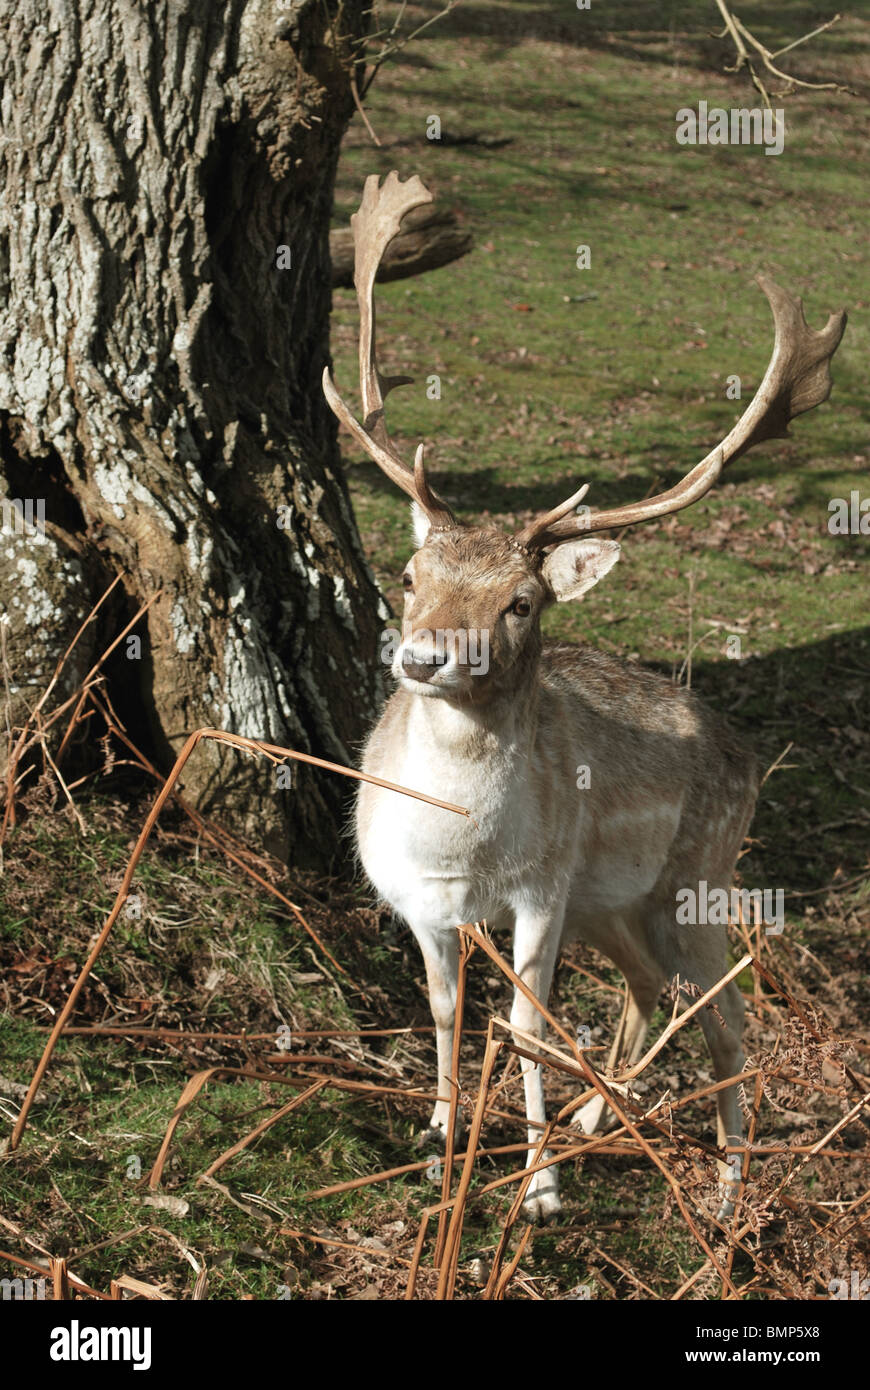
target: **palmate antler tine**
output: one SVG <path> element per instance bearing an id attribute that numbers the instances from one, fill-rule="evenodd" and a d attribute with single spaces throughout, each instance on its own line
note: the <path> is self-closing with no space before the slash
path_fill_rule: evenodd
<path id="1" fill-rule="evenodd" d="M 394 387 L 412 380 L 407 377 L 381 378 L 376 359 L 376 317 L 374 301 L 374 288 L 377 272 L 387 247 L 399 231 L 403 217 L 411 210 L 434 199 L 416 174 L 402 185 L 396 171 L 391 171 L 380 187 L 377 174 L 366 178 L 360 208 L 350 219 L 354 237 L 355 257 L 354 279 L 360 315 L 359 350 L 359 367 L 364 419 L 368 428 L 371 417 L 377 417 L 370 428 L 386 433 L 382 413 L 385 395 Z"/>
<path id="2" fill-rule="evenodd" d="M 412 209 L 432 200 L 432 195 L 416 175 L 402 184 L 393 170 L 380 187 L 377 174 L 367 177 L 359 210 L 351 218 L 355 249 L 355 282 L 360 316 L 359 347 L 359 365 L 364 424 L 358 421 L 339 393 L 327 367 L 323 374 L 323 389 L 331 409 L 388 477 L 420 505 L 435 525 L 450 526 L 456 524 L 450 510 L 431 488 L 426 480 L 420 449 L 413 472 L 403 461 L 389 437 L 384 416 L 384 399 L 391 389 L 412 380 L 409 376 L 382 377 L 377 366 L 374 288 L 377 272 L 386 248 L 399 231 L 403 217 Z"/>
<path id="3" fill-rule="evenodd" d="M 713 485 L 726 465 L 765 439 L 787 437 L 789 421 L 828 399 L 831 389 L 830 361 L 841 340 L 847 320 L 845 310 L 830 316 L 823 330 L 810 330 L 804 317 L 802 301 L 762 275 L 756 279 L 772 307 L 775 329 L 774 351 L 764 377 L 752 401 L 728 435 L 675 486 L 657 497 L 584 516 L 551 520 L 553 513 L 536 520 L 517 535 L 516 542 L 528 548 L 541 548 L 577 536 L 633 524 L 675 512 L 702 498 Z"/>

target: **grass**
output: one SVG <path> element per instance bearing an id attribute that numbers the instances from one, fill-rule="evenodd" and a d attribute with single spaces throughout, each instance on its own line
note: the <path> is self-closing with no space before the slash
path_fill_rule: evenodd
<path id="1" fill-rule="evenodd" d="M 550 611 L 549 635 L 590 642 L 673 673 L 684 663 L 690 619 L 697 638 L 692 682 L 742 729 L 768 765 L 791 743 L 785 766 L 765 784 L 743 882 L 787 890 L 788 929 L 765 945 L 771 969 L 797 981 L 837 1029 L 854 1035 L 867 1015 L 867 701 L 866 538 L 827 533 L 828 501 L 866 488 L 867 442 L 861 411 L 867 355 L 863 104 L 843 94 L 803 93 L 787 98 L 787 147 L 779 159 L 752 148 L 678 148 L 674 113 L 685 104 L 754 105 L 746 79 L 723 73 L 728 47 L 708 37 L 716 16 L 708 3 L 573 10 L 567 5 L 466 2 L 380 73 L 366 104 L 381 150 L 353 123 L 340 163 L 334 222 L 344 226 L 369 172 L 416 173 L 473 228 L 477 247 L 462 263 L 378 290 L 382 366 L 417 377 L 388 401 L 392 432 L 408 453 L 425 438 L 434 481 L 463 517 L 513 527 L 589 480 L 595 505 L 620 503 L 672 482 L 728 430 L 739 407 L 725 396 L 726 378 L 739 375 L 746 403 L 772 347 L 769 311 L 752 278 L 761 269 L 803 295 L 811 327 L 844 304 L 851 314 L 831 401 L 734 466 L 721 487 L 676 521 L 627 534 L 622 563 L 584 603 Z M 0 1168 L 0 1201 L 7 1247 L 69 1253 L 76 1273 L 102 1288 L 122 1269 L 186 1297 L 195 1279 L 182 1247 L 209 1268 L 209 1298 L 391 1297 L 399 1292 L 429 1184 L 419 1176 L 310 1203 L 306 1191 L 410 1160 L 425 1104 L 370 1102 L 329 1091 L 277 1126 L 219 1174 L 223 1191 L 194 1181 L 215 1157 L 288 1097 L 269 1084 L 211 1082 L 181 1122 L 162 1189 L 189 1209 L 148 1207 L 134 1158 L 146 1175 L 186 1079 L 195 1069 L 265 1056 L 269 1047 L 213 1042 L 145 1044 L 69 1037 L 60 1044 L 24 1145 Z M 371 907 L 364 890 L 293 875 L 290 891 L 352 978 L 335 975 L 291 916 L 205 851 L 194 853 L 171 818 L 140 864 L 141 921 L 121 920 L 75 1014 L 79 1024 L 111 1017 L 211 1031 L 420 1026 L 429 1023 L 421 961 L 410 935 Z M 146 805 L 129 787 L 118 801 L 110 783 L 82 803 L 88 836 L 39 799 L 8 844 L 0 894 L 0 935 L 6 994 L 0 1019 L 1 1093 L 15 1103 L 115 891 Z M 700 1259 L 681 1222 L 669 1219 L 661 1177 L 630 1159 L 594 1158 L 565 1176 L 566 1226 L 537 1234 L 521 1267 L 542 1297 L 561 1297 L 586 1282 L 598 1298 L 627 1297 L 638 1290 L 599 1253 L 625 1263 L 665 1297 Z M 394 606 L 411 536 L 404 498 L 348 444 L 345 462 L 359 525 L 375 572 Z M 311 1045 L 406 1085 L 431 1085 L 431 1036 Z M 799 75 L 866 83 L 868 26 L 854 15 L 791 57 Z M 553 1007 L 566 1026 L 593 1019 L 599 1046 L 613 1035 L 619 999 L 563 963 Z M 740 9 L 744 22 L 773 48 L 815 26 L 816 10 L 794 3 Z M 686 1093 L 708 1069 L 697 1030 L 684 1030 L 656 1069 L 654 1082 Z M 826 1116 L 824 1101 L 782 1097 L 761 1116 L 764 1137 L 791 1139 Z M 356 318 L 353 295 L 337 291 L 332 328 L 337 381 L 354 397 Z M 472 1258 L 492 1251 L 506 1197 L 469 1216 L 459 1295 L 476 1295 Z M 477 961 L 470 979 L 470 1028 L 510 1006 L 505 988 Z M 857 1179 L 851 1159 L 813 1164 L 801 1191 L 849 1200 Z M 386 1252 L 334 1252 L 278 1234 L 281 1224 Z M 749 1023 L 748 1051 L 770 1048 L 776 1030 L 766 1009 Z M 619 976 L 580 947 L 570 959 L 615 985 Z M 503 1121 L 486 1130 L 487 1143 L 515 1143 L 520 1126 Z M 695 1132 L 710 1137 L 713 1109 L 702 1103 L 689 1116 Z M 469 1038 L 463 1081 L 472 1086 L 476 1043 Z M 440 115 L 443 141 L 426 140 L 429 115 Z M 740 634 L 742 660 L 727 659 L 727 634 Z M 591 269 L 576 268 L 578 245 L 591 247 Z M 425 392 L 432 373 L 441 378 L 440 400 Z M 812 1268 L 795 1273 L 812 1289 Z"/>

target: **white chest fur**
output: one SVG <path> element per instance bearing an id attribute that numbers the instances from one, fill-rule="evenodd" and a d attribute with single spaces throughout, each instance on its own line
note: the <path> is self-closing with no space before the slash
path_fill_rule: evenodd
<path id="1" fill-rule="evenodd" d="M 412 923 L 423 918 L 448 924 L 498 915 L 511 879 L 511 865 L 520 873 L 521 846 L 528 843 L 529 804 L 521 789 L 528 784 L 527 756 L 513 739 L 489 738 L 464 713 L 442 701 L 413 699 L 399 737 L 380 740 L 376 731 L 363 762 L 363 770 L 467 809 L 469 817 L 363 783 L 357 817 L 360 853 L 367 873 L 378 892 Z"/>

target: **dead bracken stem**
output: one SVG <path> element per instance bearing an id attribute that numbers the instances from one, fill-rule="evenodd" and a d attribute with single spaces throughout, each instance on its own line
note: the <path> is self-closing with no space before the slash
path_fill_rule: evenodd
<path id="1" fill-rule="evenodd" d="M 755 1141 L 764 1090 L 776 1077 L 845 1098 L 845 1087 L 834 1088 L 813 1077 L 799 1078 L 789 1075 L 799 1059 L 786 1050 L 781 1059 L 746 1068 L 742 1079 L 756 1079 L 747 1143 L 729 1145 L 725 1153 L 743 1153 L 740 1190 L 730 1228 L 714 1220 L 704 1206 L 700 1169 L 692 1156 L 716 1156 L 718 1150 L 674 1126 L 674 1114 L 735 1079 L 731 1077 L 682 1097 L 641 1110 L 631 1098 L 617 1097 L 587 1063 L 494 1017 L 489 1024 L 468 1143 L 463 1153 L 459 1186 L 453 1197 L 446 1182 L 442 1202 L 424 1208 L 410 1260 L 395 1254 L 392 1264 L 408 1268 L 405 1298 L 415 1298 L 431 1218 L 436 1215 L 447 1226 L 435 1264 L 438 1299 L 455 1299 L 459 1274 L 462 1232 L 469 1203 L 485 1201 L 506 1185 L 517 1189 L 504 1221 L 482 1298 L 503 1301 L 512 1283 L 527 1297 L 533 1292 L 523 1282 L 519 1264 L 534 1242 L 534 1230 L 526 1225 L 511 1258 L 505 1263 L 512 1232 L 533 1174 L 554 1163 L 572 1163 L 588 1154 L 619 1154 L 649 1161 L 662 1173 L 687 1229 L 700 1245 L 705 1258 L 672 1294 L 657 1293 L 632 1270 L 600 1250 L 599 1255 L 646 1295 L 679 1300 L 693 1290 L 709 1290 L 710 1275 L 720 1280 L 724 1298 L 739 1299 L 765 1288 L 768 1296 L 789 1297 L 794 1293 L 785 1271 L 769 1253 L 748 1241 L 767 1220 L 802 1212 L 806 1205 L 791 1195 L 799 1170 L 820 1157 L 854 1159 L 852 1150 L 833 1149 L 831 1141 L 868 1112 L 870 1086 L 854 1072 L 847 1078 L 860 1088 L 859 1098 L 813 1142 L 758 1146 Z M 486 1149 L 481 1139 L 499 1055 L 514 1051 L 556 1072 L 568 1072 L 583 1081 L 588 1068 L 620 1123 L 602 1136 L 583 1136 L 564 1125 L 585 1096 L 570 1101 L 542 1131 L 530 1162 L 471 1190 L 477 1161 L 488 1154 L 526 1152 L 525 1142 Z M 212 1162 L 198 1180 L 209 1185 L 217 1172 L 269 1128 L 328 1088 L 372 1098 L 401 1097 L 431 1103 L 435 1098 L 416 1088 L 383 1085 L 312 1071 L 300 1054 L 290 1059 L 304 1072 L 296 1077 L 254 1067 L 217 1066 L 195 1073 L 183 1089 L 148 1179 L 150 1190 L 158 1188 L 176 1128 L 207 1083 L 221 1076 L 293 1087 L 299 1093 Z M 860 1213 L 870 1199 L 869 1190 L 812 1230 L 835 1251 L 862 1227 Z M 343 1182 L 307 1195 L 312 1200 L 426 1169 L 430 1160 Z M 822 1042 L 824 1034 L 783 986 L 762 966 L 759 973 L 781 998 L 804 1035 Z M 748 1188 L 750 1161 L 771 1154 L 789 1160 L 783 1175 L 766 1187 Z M 54 1261 L 52 1273 L 55 1296 L 107 1298 Z M 480 946 L 510 980 L 514 974 L 489 941 L 484 924 L 465 924 L 459 930 L 469 945 Z M 704 996 L 670 1023 L 631 1076 L 635 1078 L 705 1000 Z M 285 1225 L 279 1231 L 290 1238 L 367 1254 L 359 1245 Z M 125 1291 L 149 1298 L 167 1298 L 161 1288 L 122 1276 L 112 1282 L 111 1298 Z M 733 1280 L 733 1261 L 737 1251 L 754 1266 L 754 1277 L 738 1287 Z M 453 1074 L 454 1116 L 458 1105 L 458 1057 L 462 1036 L 461 1025 L 454 1034 Z M 496 1028 L 529 1040 L 531 1048 L 519 1048 L 495 1037 Z M 707 993 L 712 997 L 747 963 L 743 959 Z M 43 1269 L 15 1256 L 0 1256 L 28 1268 Z M 706 1224 L 716 1233 L 716 1248 L 702 1231 Z M 377 1258 L 390 1263 L 389 1252 L 375 1252 Z"/>
<path id="2" fill-rule="evenodd" d="M 442 1201 L 448 1202 L 452 1184 L 456 1126 L 460 1090 L 459 1073 L 459 1061 L 463 1031 L 466 982 L 468 961 L 476 948 L 460 933 L 456 1007 L 452 1053 L 450 1107 L 446 1140 L 444 1169 L 442 1185 Z M 447 1233 L 448 1213 L 446 1208 L 440 1213 L 434 1261 L 435 1269 L 441 1268 Z"/>
<path id="3" fill-rule="evenodd" d="M 820 1203 L 800 1185 L 805 1173 L 855 1164 L 861 1153 L 842 1136 L 870 1122 L 870 1080 L 845 1060 L 853 1040 L 835 1036 L 816 1006 L 801 1002 L 799 987 L 787 972 L 788 951 L 780 950 L 776 976 L 763 959 L 767 938 L 740 918 L 733 926 L 744 952 L 713 987 L 674 1014 L 639 1063 L 602 1075 L 568 1029 L 525 987 L 491 941 L 485 923 L 460 924 L 459 996 L 452 1050 L 448 1139 L 440 1201 L 421 1209 L 416 1237 L 406 1255 L 377 1251 L 284 1223 L 277 1230 L 289 1239 L 376 1258 L 384 1268 L 407 1270 L 404 1298 L 468 1296 L 462 1268 L 462 1236 L 470 1207 L 502 1201 L 503 1189 L 513 1188 L 479 1298 L 539 1297 L 520 1264 L 534 1252 L 534 1229 L 526 1225 L 514 1240 L 533 1175 L 553 1165 L 574 1165 L 592 1155 L 646 1164 L 664 1178 L 669 1202 L 701 1252 L 700 1262 L 671 1289 L 656 1290 L 624 1261 L 616 1261 L 599 1246 L 592 1250 L 637 1293 L 671 1300 L 714 1296 L 717 1283 L 723 1299 L 807 1297 L 806 1284 L 827 1298 L 831 1279 L 847 1268 L 866 1274 L 866 1215 L 870 1192 L 851 1189 L 843 1200 Z M 53 1027 L 23 1103 L 8 1146 L 15 1150 L 60 1035 L 235 1043 L 249 1060 L 244 1064 L 202 1067 L 184 1085 L 146 1182 L 152 1192 L 159 1188 L 176 1130 L 209 1083 L 222 1078 L 290 1088 L 297 1094 L 214 1158 L 197 1180 L 235 1202 L 214 1177 L 270 1129 L 332 1091 L 355 1096 L 361 1104 L 432 1105 L 432 1091 L 394 1078 L 384 1085 L 364 1062 L 300 1052 L 255 1061 L 250 1047 L 272 1041 L 272 1034 L 204 1033 L 179 1029 L 68 1025 L 77 1001 L 122 909 L 145 845 L 170 797 L 187 813 L 198 834 L 284 903 L 339 972 L 343 971 L 293 902 L 251 866 L 257 857 L 225 831 L 211 825 L 176 791 L 180 773 L 200 740 L 208 738 L 277 762 L 292 757 L 353 778 L 362 774 L 303 753 L 210 728 L 191 734 L 166 779 L 134 745 L 106 699 L 99 670 L 112 649 L 148 608 L 147 603 L 86 676 L 78 691 L 49 712 L 48 702 L 63 667 L 63 660 L 23 730 L 10 730 L 5 810 L 0 837 L 15 823 L 14 802 L 22 781 L 21 761 L 36 748 L 47 754 L 46 734 L 65 714 L 69 721 L 58 751 L 42 763 L 70 803 L 76 784 L 63 780 L 59 762 L 74 730 L 94 715 L 161 786 L 128 863 L 115 903 Z M 769 1050 L 750 1059 L 740 1076 L 721 1079 L 675 1098 L 669 1092 L 641 1106 L 630 1087 L 725 986 L 749 967 L 753 975 L 746 1001 L 776 1036 Z M 479 1076 L 469 1098 L 459 1083 L 462 1047 L 477 1031 L 464 1028 L 468 963 L 476 950 L 487 957 L 510 985 L 526 994 L 559 1045 L 490 1015 Z M 547 1122 L 534 1142 L 487 1143 L 484 1131 L 489 1120 L 526 1127 L 508 1093 L 517 1073 L 496 1074 L 502 1057 L 542 1066 L 557 1080 L 570 1078 L 579 1092 Z M 755 1086 L 744 1106 L 749 1122 L 747 1140 L 719 1149 L 680 1126 L 688 1107 L 728 1085 Z M 108 1294 L 90 1286 L 59 1257 L 37 1263 L 2 1251 L 0 1259 L 48 1278 L 55 1299 L 168 1298 L 166 1288 L 123 1274 L 111 1279 Z M 765 1098 L 776 1108 L 775 1087 L 798 1088 L 802 1111 L 813 1096 L 837 1102 L 840 1114 L 785 1142 L 757 1143 Z M 743 1156 L 734 1217 L 722 1224 L 709 1212 L 707 1164 L 733 1153 Z M 332 1184 L 303 1195 L 310 1202 L 424 1172 L 432 1160 L 424 1159 Z M 814 1250 L 799 1277 L 782 1256 L 779 1241 L 767 1248 L 758 1237 L 772 1220 L 794 1225 L 793 1247 Z M 604 1134 L 586 1136 L 568 1123 L 576 1110 L 597 1093 L 617 1120 Z M 300 1029 L 299 1038 L 384 1037 L 431 1029 Z M 482 1182 L 480 1160 L 513 1155 L 520 1166 Z M 456 1153 L 456 1119 L 467 1102 L 474 1107 L 468 1142 Z M 737 1251 L 754 1272 L 738 1284 L 733 1276 Z M 459 814 L 467 811 L 400 787 L 381 783 Z M 204 1298 L 208 1272 L 199 1266 L 191 1297 Z M 825 1060 L 837 1062 L 840 1082 L 822 1073 Z M 107 597 L 111 587 L 78 632 L 64 660 Z M 142 1225 L 122 1238 L 149 1232 L 163 1238 L 156 1227 Z M 431 1264 L 424 1268 L 427 1239 L 435 1231 Z M 68 1256 L 74 1265 L 89 1251 Z"/>
<path id="4" fill-rule="evenodd" d="M 202 739 L 212 739 L 247 751 L 263 754 L 275 761 L 291 758 L 362 780 L 375 780 L 378 784 L 410 795 L 462 814 L 468 814 L 465 810 L 393 784 L 295 750 L 247 738 L 218 729 L 201 729 L 190 735 L 157 797 L 128 862 L 114 905 L 55 1023 L 31 1082 L 9 1142 L 10 1151 L 16 1149 L 26 1125 L 27 1117 L 59 1038 L 85 983 L 102 951 L 129 892 L 137 865 L 160 814 L 189 758 Z M 338 969 L 342 970 L 295 906 L 278 894 L 296 914 L 315 941 Z M 267 883 L 248 868 L 253 877 L 267 887 Z M 230 853 L 238 864 L 243 862 Z"/>

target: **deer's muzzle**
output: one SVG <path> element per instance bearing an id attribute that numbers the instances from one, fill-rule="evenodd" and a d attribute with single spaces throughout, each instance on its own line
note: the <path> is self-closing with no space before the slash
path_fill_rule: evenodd
<path id="1" fill-rule="evenodd" d="M 427 651 L 421 651 L 408 648 L 402 653 L 402 671 L 408 678 L 422 682 L 428 682 L 438 670 L 447 664 L 449 658 L 447 654 L 436 647 Z"/>

